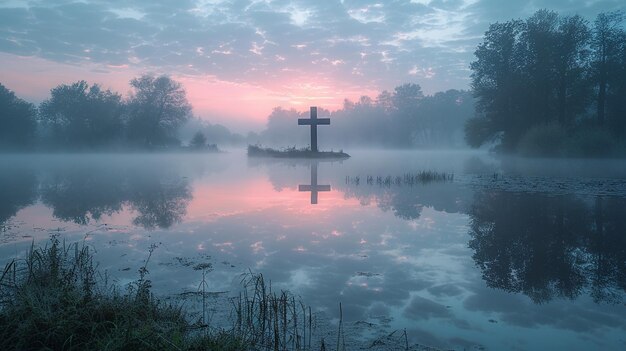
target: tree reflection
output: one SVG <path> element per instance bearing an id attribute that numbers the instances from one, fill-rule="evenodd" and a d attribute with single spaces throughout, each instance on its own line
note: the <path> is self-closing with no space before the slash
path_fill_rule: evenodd
<path id="1" fill-rule="evenodd" d="M 168 228 L 181 220 L 192 197 L 187 179 L 175 174 L 169 174 L 163 168 L 153 167 L 142 169 L 137 167 L 97 166 L 91 165 L 87 166 L 79 165 L 72 167 L 57 167 L 49 169 L 40 176 L 40 183 L 34 171 L 19 169 L 9 169 L 0 175 L 0 193 L 2 197 L 0 204 L 0 225 L 16 214 L 19 209 L 32 204 L 39 198 L 43 204 L 52 209 L 54 217 L 63 221 L 72 222 L 83 225 L 93 221 L 99 221 L 104 216 L 122 212 L 126 207 L 135 212 L 134 224 L 148 229 L 161 228 Z"/>
<path id="2" fill-rule="evenodd" d="M 36 190 L 37 180 L 34 172 L 28 169 L 11 167 L 2 167 L 2 172 L 0 172 L 0 228 L 4 225 L 6 221 L 17 213 L 21 209 L 32 204 L 37 198 L 37 194 Z"/>
<path id="3" fill-rule="evenodd" d="M 469 212 L 471 223 L 469 247 L 474 250 L 473 259 L 480 268 L 488 286 L 511 292 L 520 292 L 528 296 L 536 303 L 546 302 L 554 298 L 575 298 L 587 290 L 596 301 L 619 301 L 626 287 L 626 239 L 623 235 L 626 231 L 626 203 L 624 199 L 599 197 L 594 200 L 573 196 L 551 196 L 544 194 L 487 191 L 476 193 L 474 203 Z"/>
<path id="4" fill-rule="evenodd" d="M 344 182 L 339 184 L 338 189 L 344 192 L 345 198 L 357 198 L 364 204 L 374 201 L 379 208 L 384 211 L 391 211 L 396 217 L 406 220 L 415 220 L 420 218 L 422 211 L 425 207 L 431 207 L 435 210 L 450 213 L 457 213 L 464 212 L 466 204 L 471 198 L 471 191 L 456 184 L 452 183 L 437 183 L 421 184 L 412 186 L 406 185 L 394 185 L 387 187 L 368 184 L 363 182 L 358 185 Z"/>
<path id="5" fill-rule="evenodd" d="M 180 222 L 182 218 L 186 213 L 187 206 L 192 197 L 187 182 L 181 180 L 167 181 L 157 178 L 143 178 L 132 181 L 130 202 L 131 206 L 138 214 L 133 220 L 133 224 L 141 226 L 147 229 L 162 228 L 169 228 L 174 224 Z"/>
<path id="6" fill-rule="evenodd" d="M 41 186 L 41 201 L 47 206 L 52 208 L 54 217 L 64 221 L 69 221 L 79 224 L 87 224 L 91 219 L 99 221 L 102 215 L 111 215 L 122 210 L 122 205 L 125 199 L 125 178 L 118 170 L 100 169 L 94 170 L 82 168 L 71 168 L 54 172 L 43 179 Z"/>

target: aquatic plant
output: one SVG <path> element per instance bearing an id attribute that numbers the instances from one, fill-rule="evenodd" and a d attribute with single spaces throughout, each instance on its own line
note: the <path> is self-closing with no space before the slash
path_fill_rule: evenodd
<path id="1" fill-rule="evenodd" d="M 450 173 L 431 171 L 421 171 L 414 173 L 406 173 L 401 176 L 393 176 L 389 175 L 385 176 L 377 176 L 367 175 L 364 182 L 368 185 L 373 185 L 375 184 L 382 187 L 401 186 L 403 185 L 408 186 L 415 186 L 421 184 L 425 184 L 433 182 L 452 182 L 454 179 L 454 174 Z M 344 183 L 358 186 L 361 182 L 361 178 L 358 174 L 357 176 L 346 176 Z"/>
<path id="2" fill-rule="evenodd" d="M 286 290 L 277 291 L 272 289 L 271 282 L 267 283 L 263 275 L 250 272 L 243 275 L 241 281 L 243 288 L 240 294 L 232 300 L 235 316 L 234 334 L 236 338 L 243 340 L 252 347 L 269 350 L 310 350 L 312 345 L 314 318 L 310 307 L 306 307 L 301 300 Z"/>

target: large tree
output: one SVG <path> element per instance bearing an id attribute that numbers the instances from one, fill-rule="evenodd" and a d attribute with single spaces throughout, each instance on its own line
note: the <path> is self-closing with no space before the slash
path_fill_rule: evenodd
<path id="1" fill-rule="evenodd" d="M 34 105 L 19 98 L 10 90 L 0 84 L 0 147 L 10 147 L 8 148 L 22 147 L 31 143 L 36 130 L 36 111 Z"/>
<path id="2" fill-rule="evenodd" d="M 505 151 L 510 151 L 538 143 L 538 138 L 554 139 L 556 145 L 569 145 L 570 151 L 574 152 L 596 138 L 587 127 L 592 120 L 603 129 L 605 124 L 617 135 L 626 132 L 626 34 L 622 25 L 623 13 L 617 12 L 599 14 L 591 30 L 586 20 L 579 16 L 559 17 L 557 13 L 541 9 L 525 21 L 511 21 L 491 25 L 475 53 L 477 60 L 471 64 L 472 74 L 472 85 L 477 101 L 477 115 L 466 124 L 466 139 L 471 146 L 479 146 L 487 141 L 497 140 Z"/>
<path id="3" fill-rule="evenodd" d="M 90 85 L 84 81 L 79 81 L 70 85 L 62 84 L 52 89 L 50 98 L 40 104 L 40 115 L 54 143 L 62 146 L 81 147 L 99 147 L 119 139 L 122 133 L 122 109 L 121 96 L 109 90 L 103 90 L 98 84 Z"/>
<path id="4" fill-rule="evenodd" d="M 584 113 L 589 103 L 590 89 L 586 76 L 586 71 L 589 54 L 588 48 L 591 34 L 586 20 L 576 15 L 562 18 L 559 23 L 555 48 L 556 53 L 555 62 L 555 75 L 557 86 L 557 107 L 558 121 L 561 125 L 570 126 L 575 122 L 576 117 Z"/>
<path id="5" fill-rule="evenodd" d="M 134 89 L 128 102 L 128 136 L 131 142 L 149 147 L 162 146 L 174 142 L 177 129 L 191 117 L 191 106 L 187 100 L 185 91 L 179 83 L 164 75 L 156 77 L 152 75 L 144 75 L 138 78 L 131 80 L 130 85 Z"/>
<path id="6" fill-rule="evenodd" d="M 501 135 L 503 145 L 507 148 L 514 147 L 520 134 L 518 130 L 522 128 L 523 122 L 520 112 L 520 107 L 516 99 L 520 94 L 520 84 L 522 80 L 520 69 L 520 61 L 518 39 L 523 29 L 523 22 L 515 20 L 502 23 L 496 23 L 491 25 L 485 34 L 483 42 L 479 45 L 475 53 L 477 60 L 471 63 L 472 75 L 472 86 L 477 102 L 477 117 L 469 121 L 466 131 L 474 134 L 467 134 L 467 140 L 470 145 L 477 146 Z"/>
<path id="7" fill-rule="evenodd" d="M 621 52 L 620 48 L 623 44 L 624 36 L 624 31 L 621 27 L 623 16 L 623 12 L 612 12 L 610 13 L 602 13 L 598 15 L 594 23 L 592 46 L 593 48 L 593 61 L 592 63 L 594 80 L 597 90 L 597 122 L 601 125 L 605 124 L 607 104 L 607 97 L 613 85 L 617 83 L 616 78 L 611 73 L 617 70 L 619 66 Z"/>

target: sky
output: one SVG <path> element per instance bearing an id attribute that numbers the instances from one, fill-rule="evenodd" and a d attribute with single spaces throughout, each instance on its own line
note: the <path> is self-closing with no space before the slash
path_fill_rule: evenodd
<path id="1" fill-rule="evenodd" d="M 269 114 L 275 106 L 305 110 L 312 105 L 332 110 L 341 108 L 344 98 L 355 100 L 362 95 L 374 97 L 382 90 L 391 90 L 402 83 L 418 83 L 426 94 L 449 89 L 468 89 L 470 80 L 469 64 L 473 59 L 473 53 L 490 23 L 528 17 L 537 10 L 546 8 L 564 15 L 579 14 L 592 21 L 599 12 L 626 9 L 624 0 L 404 0 L 400 1 L 338 0 L 180 0 L 172 1 L 150 0 L 36 0 L 30 1 L 0 0 L 0 82 L 26 100 L 37 103 L 47 99 L 51 88 L 59 84 L 85 80 L 127 95 L 130 79 L 146 73 L 166 74 L 183 84 L 196 116 L 240 132 L 262 129 Z"/>

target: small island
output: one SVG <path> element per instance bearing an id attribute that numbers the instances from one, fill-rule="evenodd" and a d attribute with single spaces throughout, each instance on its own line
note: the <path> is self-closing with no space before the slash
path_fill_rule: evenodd
<path id="1" fill-rule="evenodd" d="M 298 149 L 294 147 L 291 147 L 279 150 L 273 149 L 268 147 L 266 148 L 259 145 L 248 145 L 247 152 L 249 157 L 264 157 L 287 158 L 323 158 L 340 159 L 349 158 L 350 155 L 342 151 L 313 151 L 309 148 L 304 148 Z"/>
<path id="2" fill-rule="evenodd" d="M 351 156 L 341 150 L 337 152 L 333 151 L 319 151 L 317 145 L 317 125 L 330 125 L 330 118 L 317 118 L 317 107 L 313 105 L 310 109 L 310 118 L 298 119 L 298 125 L 310 125 L 311 134 L 311 147 L 298 149 L 295 146 L 279 150 L 269 148 L 265 148 L 259 145 L 248 145 L 247 154 L 251 157 L 265 157 L 288 158 L 312 158 L 341 159 L 348 158 Z"/>

